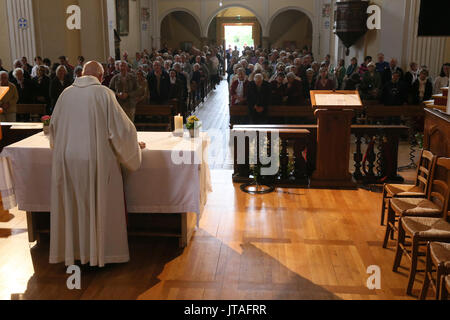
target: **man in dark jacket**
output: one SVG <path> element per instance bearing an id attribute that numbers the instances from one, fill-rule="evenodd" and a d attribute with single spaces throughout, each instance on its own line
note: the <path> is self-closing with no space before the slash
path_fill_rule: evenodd
<path id="1" fill-rule="evenodd" d="M 153 62 L 153 70 L 147 77 L 149 87 L 150 97 L 150 104 L 162 104 L 166 103 L 169 98 L 169 86 L 170 82 L 168 73 L 162 69 L 161 63 L 158 61 Z"/>
<path id="2" fill-rule="evenodd" d="M 382 102 L 387 106 L 403 105 L 407 99 L 407 87 L 401 79 L 401 73 L 397 71 L 393 73 L 392 78 L 389 82 L 387 82 L 383 89 L 382 98 Z"/>
<path id="3" fill-rule="evenodd" d="M 262 74 L 256 74 L 254 77 L 254 81 L 250 82 L 248 88 L 248 95 L 247 99 L 249 111 L 250 123 L 253 124 L 262 124 L 268 122 L 267 115 L 270 98 L 271 89 L 270 84 L 265 81 Z"/>

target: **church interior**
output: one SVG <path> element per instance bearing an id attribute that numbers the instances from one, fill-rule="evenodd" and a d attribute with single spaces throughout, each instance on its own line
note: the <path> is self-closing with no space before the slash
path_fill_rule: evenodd
<path id="1" fill-rule="evenodd" d="M 450 69 L 450 46 L 449 3 L 415 0 L 49 0 L 0 0 L 0 193 L 0 300 L 449 300 L 450 283 L 450 100 L 448 96 Z"/>

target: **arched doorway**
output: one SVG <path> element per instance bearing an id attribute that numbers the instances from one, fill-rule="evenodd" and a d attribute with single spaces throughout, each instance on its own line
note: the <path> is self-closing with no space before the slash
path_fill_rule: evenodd
<path id="1" fill-rule="evenodd" d="M 259 18 L 251 11 L 242 7 L 231 6 L 221 10 L 212 17 L 207 27 L 207 34 L 208 44 L 215 45 L 223 45 L 225 48 L 237 46 L 241 50 L 245 45 L 256 48 L 262 46 L 262 27 Z"/>
<path id="2" fill-rule="evenodd" d="M 273 16 L 269 23 L 269 41 L 271 48 L 296 49 L 301 49 L 306 46 L 310 49 L 312 48 L 313 38 L 313 25 L 311 19 L 304 12 L 294 9 L 287 9 Z"/>
<path id="3" fill-rule="evenodd" d="M 174 11 L 167 14 L 161 21 L 161 47 L 167 46 L 167 48 L 180 49 L 187 51 L 194 46 L 198 48 L 201 47 L 202 42 L 201 37 L 201 32 L 199 20 L 191 14 L 185 11 Z"/>

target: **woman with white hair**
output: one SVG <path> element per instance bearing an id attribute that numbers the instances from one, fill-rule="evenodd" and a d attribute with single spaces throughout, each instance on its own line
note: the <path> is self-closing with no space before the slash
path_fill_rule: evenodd
<path id="1" fill-rule="evenodd" d="M 303 92 L 302 84 L 300 80 L 293 72 L 289 72 L 286 77 L 287 79 L 286 94 L 287 98 L 286 103 L 289 105 L 297 106 L 304 105 L 305 103 Z"/>
<path id="2" fill-rule="evenodd" d="M 33 82 L 29 79 L 25 77 L 25 71 L 21 68 L 17 68 L 13 71 L 13 75 L 15 79 L 15 85 L 16 85 L 19 96 L 18 104 L 32 104 L 35 102 L 34 99 L 34 86 Z"/>
<path id="3" fill-rule="evenodd" d="M 56 74 L 54 78 L 52 80 L 50 84 L 50 97 L 51 103 L 50 110 L 52 113 L 55 106 L 61 93 L 68 87 L 72 84 L 72 81 L 68 79 L 67 74 L 67 70 L 65 66 L 61 65 L 56 68 Z"/>

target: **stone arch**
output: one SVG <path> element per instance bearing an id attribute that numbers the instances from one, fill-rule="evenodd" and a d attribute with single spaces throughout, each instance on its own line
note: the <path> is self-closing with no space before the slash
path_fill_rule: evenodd
<path id="1" fill-rule="evenodd" d="M 217 9 L 210 15 L 206 21 L 204 26 L 203 27 L 203 37 L 207 37 L 208 36 L 208 32 L 210 25 L 214 18 L 215 17 L 222 11 L 229 8 L 236 8 L 236 7 L 245 9 L 249 11 L 254 14 L 260 25 L 263 32 L 263 34 L 266 29 L 266 25 L 264 21 L 260 15 L 255 12 L 252 8 L 246 5 L 240 4 L 229 4 L 221 6 Z"/>
<path id="2" fill-rule="evenodd" d="M 180 7 L 175 7 L 177 8 L 172 8 L 164 12 L 160 17 L 158 25 L 159 31 L 158 29 L 158 34 L 161 34 L 161 26 L 164 19 L 165 18 L 170 14 L 174 12 L 178 12 L 179 11 L 184 12 L 190 15 L 194 18 L 198 25 L 200 31 L 200 35 L 203 35 L 204 31 L 203 29 L 203 25 L 201 22 L 201 21 L 197 15 L 192 11 L 186 8 Z"/>
<path id="3" fill-rule="evenodd" d="M 282 13 L 291 10 L 298 11 L 306 15 L 309 19 L 312 25 L 313 30 L 313 34 L 315 33 L 317 28 L 315 28 L 314 21 L 314 15 L 309 11 L 303 8 L 295 6 L 287 6 L 289 7 L 285 7 L 281 8 L 274 13 L 269 20 L 265 29 L 266 35 L 269 35 L 272 24 L 276 17 L 280 15 Z"/>
<path id="4" fill-rule="evenodd" d="M 161 15 L 158 26 L 158 30 L 157 34 L 159 35 L 159 39 L 157 39 L 158 45 L 163 41 L 168 39 L 163 39 L 164 34 L 163 25 L 168 18 L 169 20 L 172 15 L 175 17 L 178 16 L 182 16 L 189 17 L 190 20 L 192 17 L 192 20 L 188 22 L 191 27 L 195 28 L 195 32 L 193 32 L 194 37 L 190 40 L 191 36 L 188 36 L 189 39 L 194 45 L 199 46 L 201 43 L 201 39 L 203 31 L 201 22 L 199 18 L 195 13 L 188 9 L 184 8 L 176 8 L 172 8 L 168 10 Z M 193 28 L 184 28 L 189 31 L 193 31 Z M 196 25 L 196 27 L 193 26 Z"/>

